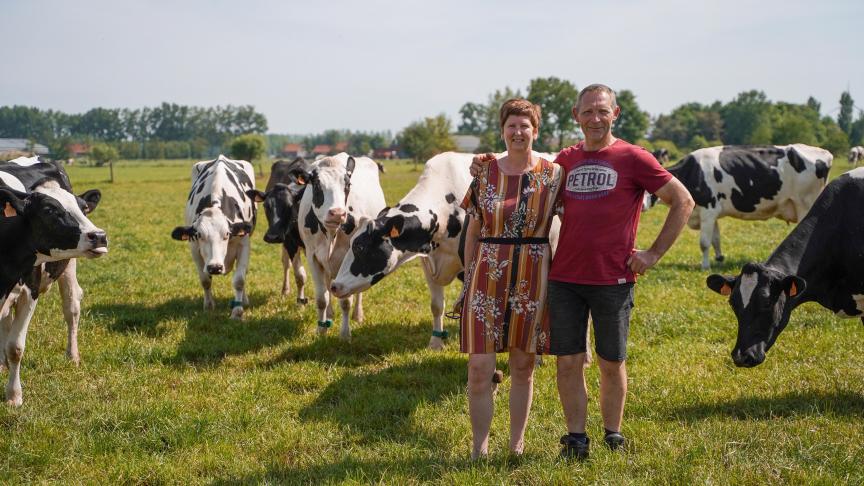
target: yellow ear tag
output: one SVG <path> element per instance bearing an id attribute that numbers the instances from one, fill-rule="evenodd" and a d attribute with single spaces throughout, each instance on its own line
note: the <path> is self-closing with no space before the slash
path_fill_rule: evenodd
<path id="1" fill-rule="evenodd" d="M 17 216 L 17 212 L 13 206 L 8 202 L 6 202 L 5 205 L 3 213 L 4 213 L 4 216 L 8 217 L 12 217 Z"/>
<path id="2" fill-rule="evenodd" d="M 792 297 L 796 295 L 797 293 L 797 287 L 794 281 L 791 284 L 791 286 L 789 292 L 789 296 Z"/>
<path id="3" fill-rule="evenodd" d="M 297 183 L 301 185 L 305 185 L 306 183 L 304 178 L 302 177 L 298 177 L 297 179 Z"/>
<path id="4" fill-rule="evenodd" d="M 724 283 L 722 287 L 720 289 L 720 294 L 724 296 L 728 296 L 732 293 L 732 289 L 728 284 Z"/>
<path id="5" fill-rule="evenodd" d="M 394 226 L 395 227 L 392 227 L 389 233 L 389 235 L 391 238 L 395 238 L 399 236 L 400 234 L 400 230 Z"/>

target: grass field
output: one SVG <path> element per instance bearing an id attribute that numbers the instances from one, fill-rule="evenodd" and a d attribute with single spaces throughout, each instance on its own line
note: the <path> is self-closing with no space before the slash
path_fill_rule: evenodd
<path id="1" fill-rule="evenodd" d="M 353 325 L 353 342 L 340 342 L 334 328 L 326 338 L 316 338 L 314 304 L 298 307 L 293 296 L 281 298 L 280 248 L 261 241 L 267 221 L 260 217 L 247 284 L 251 301 L 244 322 L 229 321 L 230 279 L 214 278 L 215 313 L 202 312 L 202 293 L 186 243 L 171 240 L 170 231 L 182 223 L 190 162 L 117 163 L 114 184 L 108 182 L 108 168 L 72 167 L 70 173 L 77 192 L 100 187 L 104 197 L 91 219 L 109 234 L 109 255 L 79 264 L 79 279 L 85 291 L 80 332 L 81 365 L 77 368 L 65 359 L 65 327 L 56 290 L 42 298 L 32 322 L 22 368 L 25 405 L 16 409 L 0 406 L 0 483 L 162 483 L 535 484 L 668 484 L 863 483 L 864 474 L 864 327 L 858 319 L 841 320 L 814 303 L 800 307 L 761 367 L 735 369 L 729 355 L 737 333 L 734 317 L 724 299 L 705 288 L 696 232 L 688 229 L 658 266 L 638 282 L 629 349 L 629 392 L 623 431 L 632 442 L 629 451 L 616 455 L 599 446 L 602 430 L 596 398 L 590 402 L 588 432 L 596 441 L 587 463 L 557 462 L 558 438 L 566 431 L 555 387 L 553 359 L 536 371 L 534 405 L 526 436 L 525 456 L 517 460 L 507 457 L 507 380 L 497 396 L 489 461 L 470 463 L 470 433 L 465 392 L 466 358 L 452 339 L 443 353 L 425 350 L 431 330 L 428 293 L 417 261 L 380 282 L 365 295 L 366 322 Z M 744 262 L 764 259 L 793 227 L 777 220 L 754 223 L 725 219 L 720 222 L 726 262 L 718 269 L 736 274 Z M 382 181 L 390 205 L 411 189 L 419 173 L 408 164 L 392 163 Z M 638 243 L 647 247 L 659 230 L 667 209 L 659 207 L 643 215 Z M 597 367 L 588 370 L 589 394 L 597 398 Z M 831 176 L 849 169 L 845 159 L 837 159 Z M 452 284 L 447 293 L 450 302 L 459 290 Z"/>

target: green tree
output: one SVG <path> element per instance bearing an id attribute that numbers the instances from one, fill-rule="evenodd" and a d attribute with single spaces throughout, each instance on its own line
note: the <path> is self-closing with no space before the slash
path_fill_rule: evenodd
<path id="1" fill-rule="evenodd" d="M 855 146 L 864 144 L 864 111 L 859 111 L 859 115 L 855 122 L 852 123 L 850 132 L 849 137 L 849 142 L 851 146 Z"/>
<path id="2" fill-rule="evenodd" d="M 402 150 L 412 157 L 415 163 L 426 160 L 439 153 L 456 149 L 455 144 L 450 136 L 451 128 L 451 122 L 443 113 L 435 117 L 427 117 L 422 121 L 414 122 L 404 129 L 397 137 Z"/>
<path id="3" fill-rule="evenodd" d="M 826 139 L 822 142 L 821 146 L 836 156 L 845 155 L 849 149 L 849 140 L 847 135 L 831 117 L 824 117 L 822 121 L 826 128 Z"/>
<path id="4" fill-rule="evenodd" d="M 262 135 L 252 134 L 245 134 L 237 137 L 232 140 L 230 144 L 230 153 L 232 158 L 249 161 L 251 163 L 265 155 L 266 151 L 266 141 Z"/>
<path id="5" fill-rule="evenodd" d="M 632 143 L 644 137 L 649 125 L 649 117 L 648 113 L 641 110 L 636 101 L 633 92 L 625 89 L 617 93 L 617 103 L 621 110 L 620 115 L 613 125 L 613 133 L 617 136 Z"/>
<path id="6" fill-rule="evenodd" d="M 660 114 L 655 121 L 651 136 L 652 140 L 668 140 L 680 147 L 688 147 L 690 143 L 697 135 L 706 140 L 721 140 L 723 136 L 723 120 L 719 112 L 721 106 L 718 102 L 710 106 L 697 103 L 686 103 L 676 108 L 669 114 Z"/>
<path id="7" fill-rule="evenodd" d="M 91 157 L 97 166 L 102 166 L 107 163 L 113 162 L 119 158 L 119 153 L 116 148 L 105 143 L 96 143 L 91 146 Z"/>
<path id="8" fill-rule="evenodd" d="M 486 107 L 477 103 L 467 102 L 460 108 L 459 112 L 462 120 L 457 129 L 460 134 L 480 135 L 487 130 L 486 121 Z"/>
<path id="9" fill-rule="evenodd" d="M 723 119 L 725 134 L 724 141 L 729 144 L 750 144 L 771 143 L 771 129 L 770 125 L 771 105 L 764 92 L 756 90 L 750 90 L 739 94 L 733 101 L 723 106 L 720 112 Z"/>
<path id="10" fill-rule="evenodd" d="M 818 116 L 821 111 L 821 103 L 814 98 L 815 97 L 810 96 L 807 101 L 806 104 L 807 107 L 816 112 L 817 116 Z"/>
<path id="11" fill-rule="evenodd" d="M 572 135 L 576 126 L 572 114 L 572 109 L 578 97 L 578 90 L 574 84 L 567 80 L 563 80 L 553 77 L 532 79 L 529 84 L 527 99 L 541 107 L 541 123 L 538 140 L 534 145 L 538 150 L 547 151 L 563 148 L 565 136 Z"/>
<path id="12" fill-rule="evenodd" d="M 837 123 L 841 130 L 843 130 L 848 136 L 851 132 L 851 128 L 854 105 L 854 101 L 848 91 L 844 91 L 841 95 L 839 102 L 840 102 L 840 110 L 838 114 Z"/>

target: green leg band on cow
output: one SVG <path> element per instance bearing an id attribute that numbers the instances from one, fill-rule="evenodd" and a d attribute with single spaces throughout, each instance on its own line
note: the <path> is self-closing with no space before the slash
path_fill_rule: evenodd
<path id="1" fill-rule="evenodd" d="M 329 328 L 332 326 L 333 322 L 333 321 L 329 319 L 325 321 L 318 321 L 318 327 L 325 328 Z"/>
<path id="2" fill-rule="evenodd" d="M 236 307 L 243 307 L 243 303 L 242 301 L 232 300 L 230 302 L 230 306 L 232 309 Z"/>
<path id="3" fill-rule="evenodd" d="M 437 331 L 432 330 L 432 336 L 441 338 L 442 339 L 446 339 L 450 336 L 447 330 Z"/>

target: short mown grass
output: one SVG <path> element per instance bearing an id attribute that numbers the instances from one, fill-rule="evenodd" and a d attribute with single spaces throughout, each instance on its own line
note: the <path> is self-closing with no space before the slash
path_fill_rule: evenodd
<path id="1" fill-rule="evenodd" d="M 316 337 L 314 305 L 298 306 L 292 296 L 282 298 L 279 247 L 262 243 L 264 216 L 254 236 L 249 285 L 251 305 L 243 322 L 229 321 L 230 279 L 215 279 L 216 312 L 202 312 L 202 294 L 187 245 L 170 239 L 172 227 L 182 224 L 191 162 L 117 163 L 114 183 L 108 183 L 108 168 L 69 167 L 77 191 L 99 187 L 104 196 L 92 219 L 109 233 L 110 253 L 104 258 L 79 264 L 79 279 L 85 291 L 80 334 L 81 365 L 77 368 L 64 358 L 65 327 L 56 290 L 43 297 L 31 324 L 23 366 L 24 405 L 19 408 L 0 407 L 0 483 L 197 483 L 502 484 L 655 483 L 668 484 L 863 483 L 864 477 L 864 327 L 858 319 L 841 320 L 814 303 L 799 308 L 763 365 L 753 369 L 736 369 L 728 356 L 736 336 L 735 318 L 724 299 L 705 288 L 696 233 L 688 228 L 660 265 L 638 282 L 629 350 L 629 392 L 623 432 L 632 440 L 629 451 L 615 455 L 595 445 L 588 463 L 558 462 L 558 437 L 566 431 L 556 391 L 554 358 L 538 369 L 525 456 L 517 460 L 506 455 L 508 381 L 498 394 L 488 462 L 469 462 L 470 432 L 465 394 L 466 360 L 453 339 L 443 353 L 426 350 L 431 328 L 428 295 L 419 262 L 413 262 L 373 287 L 365 296 L 366 322 L 353 325 L 353 342 Z M 736 274 L 744 262 L 764 259 L 793 227 L 780 221 L 748 222 L 723 219 L 721 227 L 726 262 L 713 270 Z M 393 162 L 382 180 L 388 203 L 394 204 L 412 187 L 419 173 L 409 163 Z M 588 369 L 590 401 L 589 433 L 599 445 L 602 431 L 597 402 L 597 367 Z M 638 243 L 649 246 L 667 211 L 659 207 L 643 215 Z M 837 159 L 832 177 L 848 169 L 845 159 Z M 451 301 L 459 290 L 454 284 L 447 291 Z M 506 372 L 506 355 L 498 361 Z"/>

